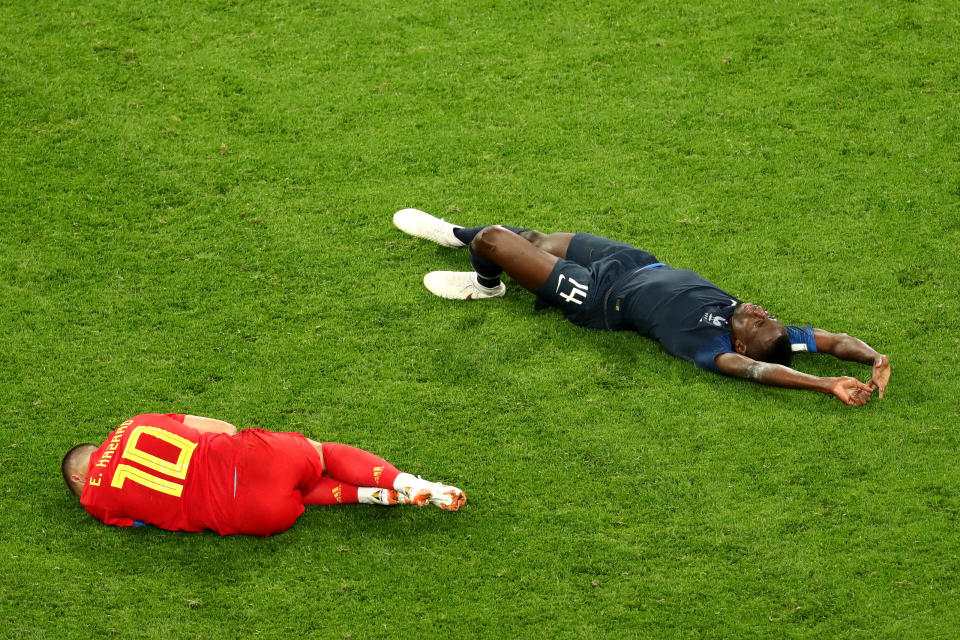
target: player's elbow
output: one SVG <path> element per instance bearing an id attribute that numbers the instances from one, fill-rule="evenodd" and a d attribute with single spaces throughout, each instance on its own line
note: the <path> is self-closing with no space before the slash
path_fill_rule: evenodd
<path id="1" fill-rule="evenodd" d="M 212 421 L 205 429 L 211 432 L 224 434 L 232 436 L 237 435 L 238 431 L 236 427 L 232 424 L 224 421 Z"/>
<path id="2" fill-rule="evenodd" d="M 747 367 L 744 372 L 744 378 L 758 383 L 763 383 L 765 375 L 772 367 L 771 363 L 761 362 L 754 362 Z"/>

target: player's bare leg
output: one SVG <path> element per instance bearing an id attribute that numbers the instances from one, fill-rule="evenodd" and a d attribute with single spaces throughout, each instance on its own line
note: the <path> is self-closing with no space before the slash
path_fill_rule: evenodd
<path id="1" fill-rule="evenodd" d="M 453 299 L 480 299 L 503 296 L 506 287 L 500 281 L 500 273 L 505 272 L 527 290 L 534 292 L 546 281 L 558 259 L 558 255 L 541 248 L 538 244 L 565 255 L 569 240 L 563 235 L 553 234 L 549 236 L 525 230 L 519 234 L 500 226 L 484 227 L 470 243 L 471 261 L 475 272 L 460 272 L 440 271 L 428 273 L 423 282 L 431 292 L 441 297 Z M 528 240 L 525 235 L 532 237 L 537 244 Z"/>
<path id="2" fill-rule="evenodd" d="M 567 249 L 575 234 L 569 233 L 544 234 L 538 231 L 504 226 L 492 226 L 464 228 L 417 209 L 408 208 L 395 212 L 393 220 L 396 227 L 410 235 L 428 240 L 447 247 L 470 247 L 473 272 L 436 271 L 427 274 L 424 279 L 425 286 L 434 294 L 444 298 L 470 300 L 502 297 L 506 291 L 499 277 L 504 270 L 529 291 L 534 291 L 545 282 L 558 258 L 566 258 Z"/>
<path id="3" fill-rule="evenodd" d="M 545 283 L 559 257 L 549 252 L 520 235 L 498 225 L 486 228 L 475 236 L 470 246 L 471 253 L 487 260 L 509 275 L 528 291 L 535 292 Z M 546 235 L 535 236 L 536 241 L 548 244 Z M 560 242 L 556 242 L 556 247 L 559 251 Z M 563 253 L 566 254 L 566 246 L 563 246 Z"/>
<path id="4" fill-rule="evenodd" d="M 566 259 L 567 250 L 575 234 L 564 232 L 556 232 L 551 234 L 547 234 L 534 230 L 528 230 L 518 234 L 535 246 L 561 259 Z"/>
<path id="5" fill-rule="evenodd" d="M 396 212 L 393 217 L 394 226 L 410 235 L 428 240 L 447 247 L 460 248 L 467 246 L 476 234 L 480 232 L 484 227 L 465 228 L 415 208 L 406 208 Z M 521 229 L 514 227 L 506 227 L 529 241 L 536 246 L 560 258 L 565 258 L 567 248 L 575 233 L 561 233 L 545 234 L 538 231 Z"/>

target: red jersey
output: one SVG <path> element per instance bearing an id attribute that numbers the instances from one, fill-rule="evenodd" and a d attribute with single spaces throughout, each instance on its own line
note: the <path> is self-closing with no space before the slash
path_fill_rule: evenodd
<path id="1" fill-rule="evenodd" d="M 313 487 L 323 474 L 320 456 L 302 435 L 248 429 L 235 436 L 217 433 L 202 433 L 183 424 L 184 414 L 143 414 L 123 422 L 91 456 L 87 478 L 80 501 L 93 517 L 109 525 L 130 526 L 139 521 L 170 530 L 197 531 L 208 529 L 224 534 L 270 535 L 287 529 L 304 510 L 301 493 Z"/>

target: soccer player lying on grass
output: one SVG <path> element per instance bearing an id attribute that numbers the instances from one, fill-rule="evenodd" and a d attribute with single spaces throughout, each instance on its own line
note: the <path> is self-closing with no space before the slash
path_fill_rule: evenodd
<path id="1" fill-rule="evenodd" d="M 342 444 L 314 442 L 298 433 L 282 433 L 253 428 L 238 432 L 234 425 L 218 420 L 182 414 L 142 414 L 120 424 L 101 445 L 81 444 L 68 451 L 62 462 L 62 475 L 68 487 L 92 516 L 107 524 L 119 526 L 151 524 L 164 529 L 190 531 L 212 530 L 221 534 L 272 535 L 288 529 L 304 511 L 304 505 L 362 503 L 389 506 L 399 504 L 434 505 L 446 510 L 458 511 L 467 499 L 461 490 L 400 472 L 386 461 L 366 451 Z"/>
<path id="2" fill-rule="evenodd" d="M 502 297 L 506 289 L 499 276 L 504 272 L 537 297 L 536 308 L 557 307 L 575 325 L 602 330 L 632 329 L 656 340 L 670 353 L 707 370 L 768 385 L 830 393 L 848 405 L 863 406 L 875 390 L 882 398 L 890 376 L 889 359 L 855 337 L 814 328 L 786 326 L 756 303 L 742 302 L 691 270 L 678 270 L 660 263 L 654 255 L 624 243 L 585 233 L 555 233 L 548 235 L 536 231 L 504 226 L 463 228 L 416 209 L 403 209 L 394 214 L 394 224 L 406 233 L 454 248 L 469 246 L 473 272 L 434 271 L 423 277 L 429 291 L 443 298 L 473 300 Z M 820 378 L 790 368 L 794 351 L 820 352 L 872 366 L 872 376 L 867 384 L 849 376 Z"/>

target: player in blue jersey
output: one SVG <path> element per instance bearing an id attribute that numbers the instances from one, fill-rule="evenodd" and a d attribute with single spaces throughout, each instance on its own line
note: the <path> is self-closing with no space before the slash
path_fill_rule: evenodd
<path id="1" fill-rule="evenodd" d="M 653 254 L 623 243 L 586 233 L 544 233 L 507 226 L 460 227 L 416 209 L 404 209 L 394 214 L 394 224 L 406 233 L 453 248 L 469 247 L 473 272 L 434 271 L 424 276 L 425 287 L 440 297 L 465 300 L 503 297 L 506 288 L 499 278 L 503 271 L 537 297 L 536 307 L 556 307 L 575 325 L 604 330 L 633 329 L 658 341 L 669 353 L 710 371 L 767 385 L 829 393 L 850 406 L 865 405 L 875 390 L 882 398 L 890 376 L 889 359 L 855 337 L 811 327 L 786 326 L 761 306 L 739 300 L 691 270 L 676 269 L 659 262 Z M 794 351 L 820 352 L 873 367 L 870 379 L 866 384 L 852 377 L 817 377 L 790 368 Z"/>

